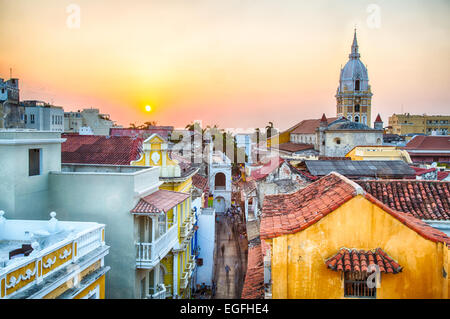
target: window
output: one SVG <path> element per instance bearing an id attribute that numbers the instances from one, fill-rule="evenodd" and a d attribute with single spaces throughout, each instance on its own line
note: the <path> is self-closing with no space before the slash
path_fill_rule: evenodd
<path id="1" fill-rule="evenodd" d="M 355 122 L 359 122 L 359 116 L 355 116 L 354 120 Z"/>
<path id="2" fill-rule="evenodd" d="M 340 138 L 336 138 L 335 137 L 334 142 L 339 145 L 341 143 L 341 139 Z"/>
<path id="3" fill-rule="evenodd" d="M 355 106 L 355 112 L 360 112 L 360 106 L 361 105 L 357 104 Z"/>
<path id="4" fill-rule="evenodd" d="M 34 114 L 31 114 L 30 117 L 30 123 L 33 124 L 35 123 L 35 118 Z"/>
<path id="5" fill-rule="evenodd" d="M 215 176 L 215 189 L 225 189 L 226 185 L 226 178 L 224 174 L 222 173 L 217 173 Z"/>
<path id="6" fill-rule="evenodd" d="M 24 123 L 27 124 L 27 116 L 25 113 L 24 118 Z"/>
<path id="7" fill-rule="evenodd" d="M 359 91 L 360 89 L 360 80 L 356 80 L 355 83 L 355 91 Z"/>
<path id="8" fill-rule="evenodd" d="M 33 176 L 40 175 L 41 173 L 40 163 L 41 161 L 41 149 L 29 149 L 29 176 Z"/>
<path id="9" fill-rule="evenodd" d="M 347 297 L 371 298 L 376 298 L 376 287 L 371 288 L 367 285 L 367 281 L 368 277 L 367 273 L 345 272 L 344 276 L 344 296 Z"/>

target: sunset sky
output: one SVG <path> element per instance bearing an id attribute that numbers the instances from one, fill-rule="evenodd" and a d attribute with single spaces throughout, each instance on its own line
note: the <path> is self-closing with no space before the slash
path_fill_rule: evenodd
<path id="1" fill-rule="evenodd" d="M 362 1 L 352 0 L 309 1 L 293 0 L 156 0 L 139 1 L 73 0 L 0 0 L 0 78 L 9 78 L 11 67 L 13 76 L 20 79 L 21 99 L 37 99 L 63 106 L 66 112 L 95 106 L 122 125 L 156 120 L 159 124 L 181 127 L 194 120 L 203 120 L 203 124 L 216 124 L 225 128 L 263 127 L 272 120 L 277 128 L 285 129 L 306 118 L 319 118 L 324 111 L 327 116 L 336 116 L 335 96 L 341 66 L 347 62 L 353 36 L 353 30 L 356 24 L 361 60 L 367 65 L 373 94 L 372 119 L 379 113 L 387 126 L 388 116 L 395 112 L 450 114 L 450 0 L 415 1 L 411 0 Z M 80 28 L 71 28 L 67 23 L 70 13 L 65 11 L 71 3 L 80 7 Z M 379 25 L 368 22 L 373 11 L 368 10 L 371 3 L 380 8 Z M 145 105 L 151 105 L 153 111 L 145 112 Z"/>

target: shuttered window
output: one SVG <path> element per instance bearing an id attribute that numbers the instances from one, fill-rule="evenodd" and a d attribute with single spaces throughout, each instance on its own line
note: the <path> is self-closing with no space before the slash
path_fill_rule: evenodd
<path id="1" fill-rule="evenodd" d="M 40 172 L 41 150 L 39 149 L 29 149 L 29 176 L 41 175 L 40 174 L 42 173 Z"/>

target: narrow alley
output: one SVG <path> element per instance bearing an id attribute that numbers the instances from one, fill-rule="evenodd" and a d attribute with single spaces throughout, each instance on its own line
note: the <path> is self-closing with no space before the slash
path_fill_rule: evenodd
<path id="1" fill-rule="evenodd" d="M 246 238 L 240 235 L 237 229 L 237 222 L 232 222 L 229 217 L 218 213 L 216 223 L 216 239 L 215 260 L 214 281 L 217 286 L 214 299 L 240 299 L 247 265 L 247 242 Z"/>

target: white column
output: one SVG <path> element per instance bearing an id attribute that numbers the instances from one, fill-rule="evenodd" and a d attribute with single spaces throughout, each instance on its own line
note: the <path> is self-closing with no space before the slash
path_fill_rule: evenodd
<path id="1" fill-rule="evenodd" d="M 157 287 L 159 283 L 160 271 L 160 263 L 158 263 L 154 269 L 154 291 L 156 294 L 157 290 Z"/>
<path id="2" fill-rule="evenodd" d="M 172 293 L 173 299 L 178 299 L 178 281 L 177 283 L 178 275 L 178 253 L 174 252 L 173 257 L 173 289 Z"/>

